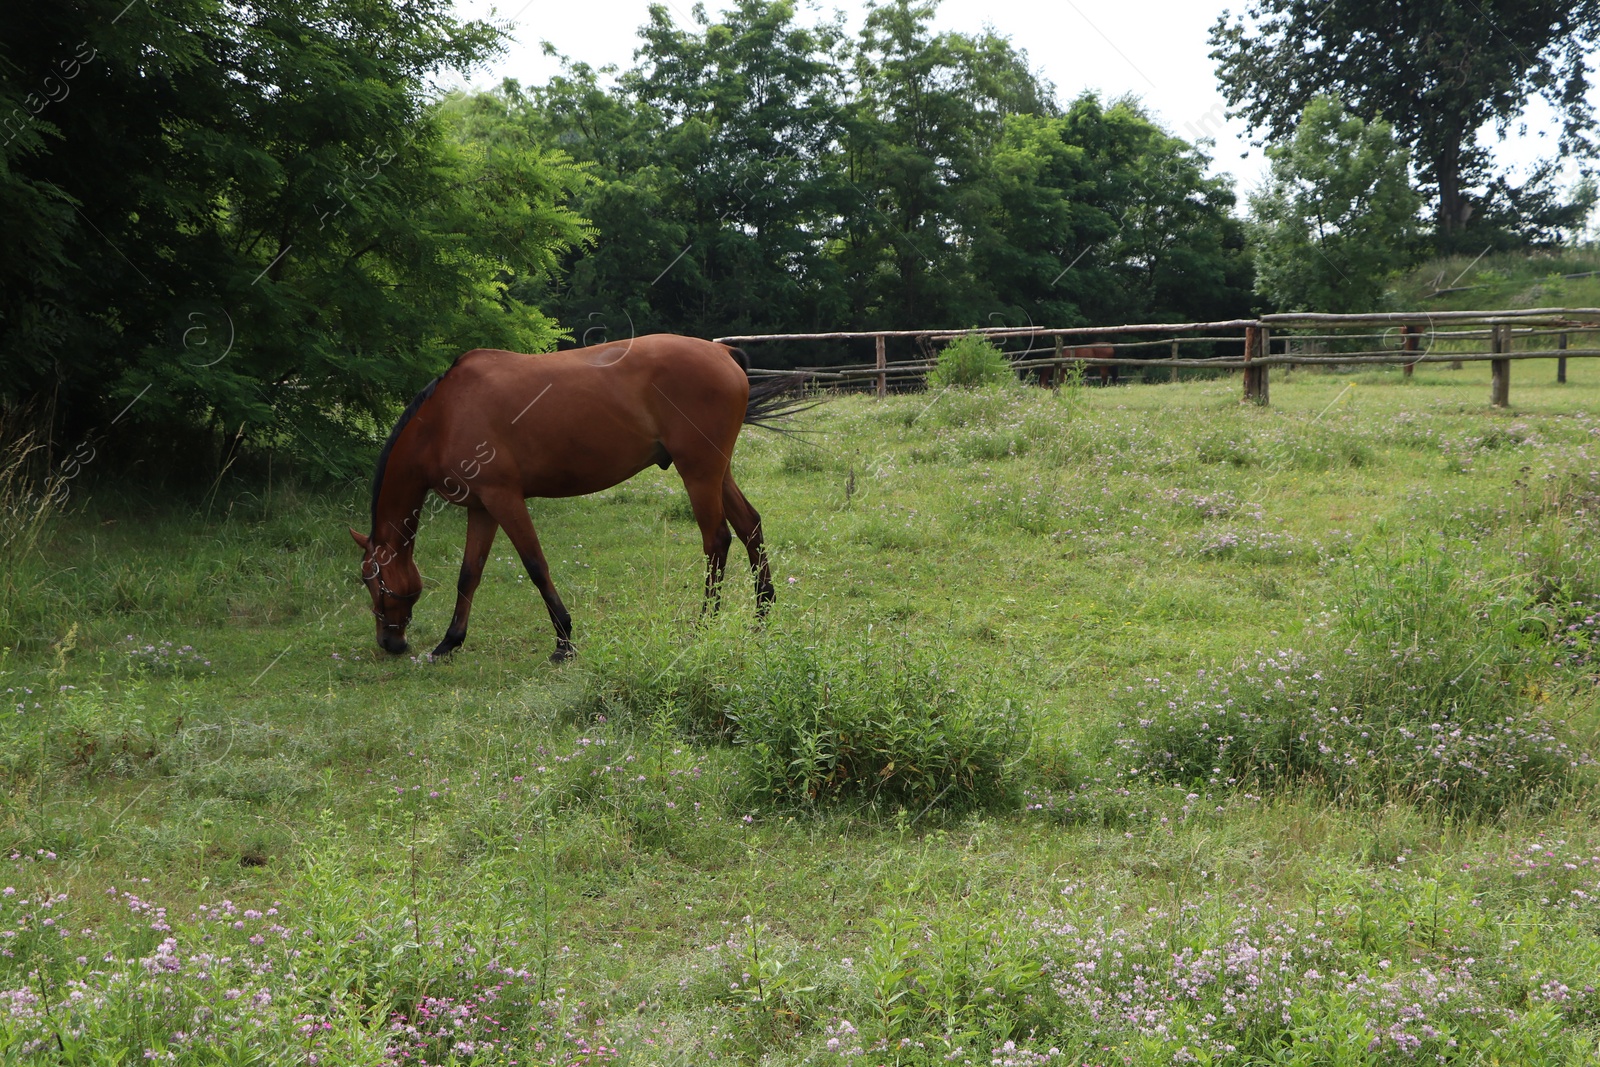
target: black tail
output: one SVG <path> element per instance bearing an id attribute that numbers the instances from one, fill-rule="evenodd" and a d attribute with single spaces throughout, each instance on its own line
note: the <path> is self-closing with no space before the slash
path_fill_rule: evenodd
<path id="1" fill-rule="evenodd" d="M 818 405 L 821 400 L 807 396 L 805 389 L 810 376 L 797 372 L 752 378 L 749 397 L 743 422 L 776 432 L 790 434 L 798 431 L 777 424 L 782 420 Z M 748 355 L 740 349 L 728 346 L 729 353 L 749 376 L 750 369 Z"/>

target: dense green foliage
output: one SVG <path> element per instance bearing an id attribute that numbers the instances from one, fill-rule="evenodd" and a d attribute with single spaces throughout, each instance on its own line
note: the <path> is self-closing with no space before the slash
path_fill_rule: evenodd
<path id="1" fill-rule="evenodd" d="M 939 351 L 935 365 L 928 375 L 929 387 L 936 388 L 955 386 L 1004 385 L 1016 384 L 1017 376 L 1009 360 L 997 345 L 979 335 L 964 335 L 945 344 Z"/>
<path id="2" fill-rule="evenodd" d="M 780 599 L 759 625 L 747 576 L 730 573 L 721 616 L 699 618 L 701 546 L 674 472 L 653 469 L 607 494 L 535 505 L 553 577 L 580 621 L 580 658 L 549 667 L 547 618 L 513 555 L 502 547 L 485 576 L 467 646 L 443 663 L 379 657 L 345 522 L 366 500 L 229 474 L 217 497 L 156 504 L 85 471 L 64 511 L 0 529 L 35 539 L 4 568 L 22 594 L 1 645 L 0 786 L 0 1061 L 209 1064 L 590 1063 L 944 1064 L 1315 1065 L 1405 1063 L 1575 1065 L 1592 1061 L 1600 1010 L 1600 839 L 1596 666 L 1600 648 L 1600 484 L 1591 473 L 1600 367 L 1578 360 L 1560 388 L 1547 361 L 1516 364 L 1515 412 L 1489 412 L 1485 366 L 1274 375 L 1272 408 L 1238 404 L 1238 379 L 1112 389 L 952 389 L 940 395 L 841 398 L 803 415 L 804 439 L 747 435 L 735 458 L 742 486 L 763 512 Z M 444 627 L 465 523 L 449 508 L 422 528 L 420 628 Z"/>
<path id="3" fill-rule="evenodd" d="M 1410 184 L 1408 152 L 1395 142 L 1390 127 L 1379 120 L 1369 124 L 1348 113 L 1336 99 L 1323 97 L 1308 105 L 1290 142 L 1267 149 L 1272 165 L 1270 182 L 1250 200 L 1259 292 L 1279 309 L 1361 313 L 1378 307 L 1390 277 L 1406 265 L 1414 250 L 1420 201 Z"/>
<path id="4" fill-rule="evenodd" d="M 138 450 L 173 467 L 192 464 L 194 453 L 151 443 L 150 427 L 209 429 L 303 452 L 318 465 L 338 467 L 328 443 L 351 433 L 367 438 L 392 405 L 467 347 L 488 343 L 533 350 L 554 346 L 558 328 L 550 318 L 508 296 L 511 286 L 549 273 L 557 250 L 581 242 L 585 231 L 564 204 L 583 179 L 562 157 L 527 145 L 462 143 L 431 100 L 430 74 L 467 68 L 498 48 L 499 30 L 454 19 L 445 0 L 396 6 L 339 0 L 186 1 L 175 6 L 80 0 L 71 3 L 7 5 L 0 17 L 0 101 L 10 113 L 0 160 L 0 202 L 6 218 L 0 260 L 0 399 L 49 405 L 53 428 L 74 442 L 133 403 L 119 429 L 145 433 Z"/>
<path id="5" fill-rule="evenodd" d="M 1161 130 L 1134 102 L 1081 97 L 1063 108 L 1013 45 L 995 36 L 932 32 L 932 6 L 901 0 L 872 9 L 854 39 L 836 24 L 803 29 L 788 2 L 744 0 L 727 11 L 682 28 L 658 5 L 643 33 L 635 68 L 605 73 L 575 62 L 545 86 L 510 85 L 470 104 L 589 164 L 596 181 L 579 192 L 573 206 L 597 229 L 595 246 L 573 252 L 543 306 L 592 337 L 658 329 L 707 335 L 812 329 L 954 327 L 967 324 L 1070 324 L 1226 317 L 1249 310 L 1251 273 L 1229 181 L 1208 176 L 1201 151 Z"/>
<path id="6" fill-rule="evenodd" d="M 395 7 L 336 0 L 187 1 L 175 7 L 81 0 L 62 5 L 12 5 L 0 19 L 0 112 L 9 113 L 0 158 L 0 204 L 7 218 L 0 261 L 0 404 L 29 406 L 57 440 L 149 461 L 167 477 L 211 478 L 240 448 L 291 453 L 325 472 L 349 473 L 402 399 L 469 346 L 533 350 L 657 329 L 711 337 L 744 330 L 1046 322 L 1053 324 L 1226 316 L 1248 308 L 1251 274 L 1228 180 L 1206 177 L 1204 155 L 1158 128 L 1133 102 L 1080 98 L 1064 109 L 1007 40 L 931 31 L 932 7 L 903 1 L 873 9 L 854 37 L 840 23 L 805 29 L 784 0 L 747 0 L 683 27 L 654 7 L 634 69 L 613 73 L 574 63 L 546 85 L 436 98 L 432 75 L 468 69 L 500 48 L 499 29 L 454 18 L 444 0 Z"/>
<path id="7" fill-rule="evenodd" d="M 1220 17 L 1210 33 L 1219 76 L 1228 104 L 1273 143 L 1288 142 L 1306 107 L 1320 95 L 1338 96 L 1364 121 L 1391 121 L 1401 143 L 1412 149 L 1419 177 L 1432 200 L 1436 238 L 1441 253 L 1535 241 L 1548 243 L 1581 228 L 1596 199 L 1593 186 L 1586 183 L 1564 201 L 1553 187 L 1555 164 L 1543 167 L 1519 188 L 1493 173 L 1489 147 L 1479 137 L 1489 124 L 1507 131 L 1535 94 L 1548 102 L 1561 118 L 1561 154 L 1587 157 L 1595 152 L 1594 117 L 1589 101 L 1589 55 L 1600 40 L 1600 4 L 1593 0 L 1430 0 L 1398 4 L 1385 0 L 1252 0 L 1238 18 Z"/>

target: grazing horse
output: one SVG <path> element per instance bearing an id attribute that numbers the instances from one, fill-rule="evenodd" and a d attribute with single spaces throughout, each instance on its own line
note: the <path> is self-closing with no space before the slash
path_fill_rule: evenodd
<path id="1" fill-rule="evenodd" d="M 454 616 L 433 656 L 451 653 L 464 642 L 472 604 L 497 528 L 504 528 L 548 610 L 556 635 L 555 663 L 574 656 L 571 616 L 558 595 L 525 503 L 526 498 L 584 496 L 619 484 L 651 465 L 676 465 L 690 499 L 707 560 L 706 603 L 714 607 L 734 531 L 747 549 L 762 612 L 775 600 L 758 514 L 737 487 L 729 465 L 743 424 L 766 424 L 799 408 L 782 380 L 752 388 L 743 352 L 714 342 L 673 335 L 652 335 L 616 343 L 540 355 L 481 349 L 467 352 L 409 403 L 381 450 L 374 476 L 370 534 L 349 531 L 363 552 L 361 576 L 371 595 L 379 646 L 395 655 L 407 651 L 405 632 L 423 585 L 412 554 L 418 525 L 429 491 L 468 511 L 468 529 Z"/>

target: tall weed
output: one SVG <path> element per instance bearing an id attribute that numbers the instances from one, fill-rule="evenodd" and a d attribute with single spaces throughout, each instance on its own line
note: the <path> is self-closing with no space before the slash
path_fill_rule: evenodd
<path id="1" fill-rule="evenodd" d="M 10 428 L 0 421 L 0 642 L 11 643 L 32 639 L 49 613 L 42 609 L 45 575 L 40 553 L 52 521 L 65 498 L 65 481 L 48 475 L 42 481 L 34 472 L 41 446 L 31 433 L 10 433 Z"/>

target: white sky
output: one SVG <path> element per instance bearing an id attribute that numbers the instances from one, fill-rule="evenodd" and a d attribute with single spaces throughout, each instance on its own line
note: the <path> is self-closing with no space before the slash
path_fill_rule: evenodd
<path id="1" fill-rule="evenodd" d="M 1164 125 L 1186 140 L 1214 137 L 1213 170 L 1234 174 L 1241 197 L 1265 175 L 1265 158 L 1247 141 L 1242 123 L 1226 120 L 1207 41 L 1208 30 L 1225 10 L 1240 11 L 1245 0 L 943 0 L 933 24 L 939 29 L 975 33 L 989 26 L 1027 52 L 1032 66 L 1054 84 L 1063 103 L 1089 88 L 1108 98 L 1136 94 Z M 511 21 L 515 41 L 504 57 L 470 77 L 470 85 L 487 88 L 510 76 L 528 84 L 540 84 L 560 69 L 558 63 L 542 54 L 541 41 L 549 41 L 560 53 L 595 66 L 631 66 L 639 27 L 647 21 L 647 0 L 457 0 L 458 15 Z M 1526 131 L 1499 145 L 1499 162 L 1523 174 L 1533 162 L 1554 152 L 1557 129 L 1541 100 L 1530 106 Z M 851 32 L 859 28 L 864 7 L 860 0 L 799 0 L 802 21 L 817 21 L 843 9 Z M 692 0 L 663 0 L 682 25 L 690 25 Z M 1591 100 L 1600 106 L 1600 84 L 1591 59 Z M 713 0 L 706 5 L 713 16 L 725 6 Z"/>

